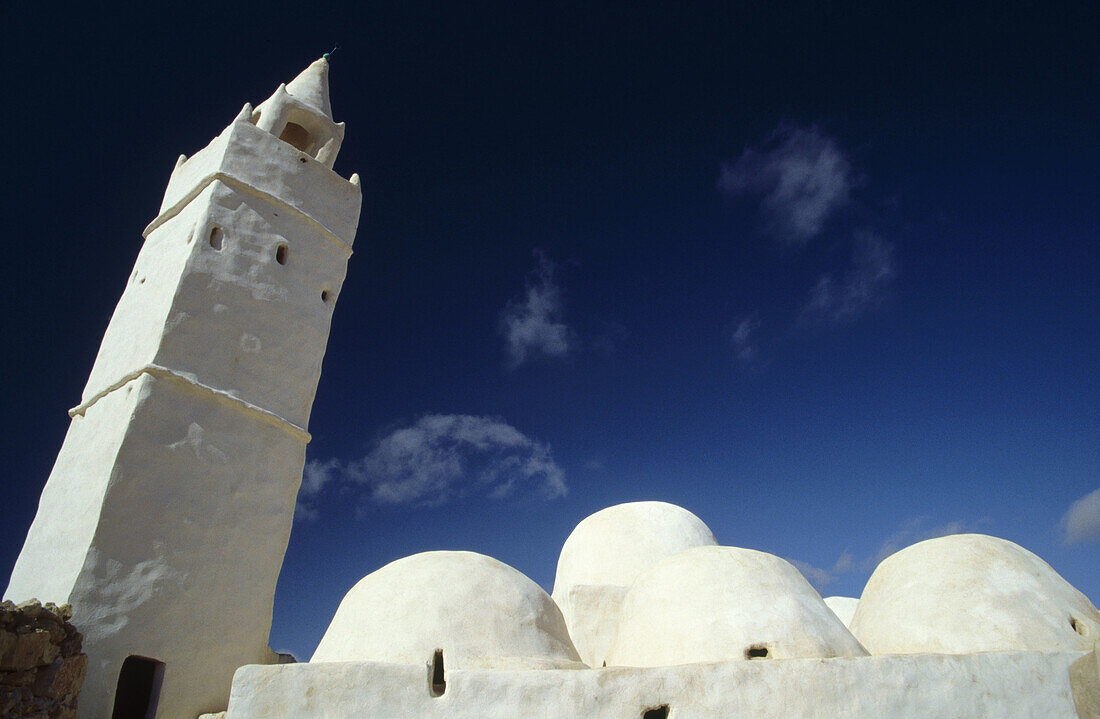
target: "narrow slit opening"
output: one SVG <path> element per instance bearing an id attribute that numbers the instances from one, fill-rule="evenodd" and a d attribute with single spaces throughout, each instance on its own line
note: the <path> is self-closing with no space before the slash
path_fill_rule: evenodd
<path id="1" fill-rule="evenodd" d="M 642 715 L 642 719 L 667 719 L 669 715 L 669 705 L 661 705 L 657 707 L 646 709 Z"/>
<path id="2" fill-rule="evenodd" d="M 224 234 L 221 228 L 215 225 L 211 230 L 209 236 L 209 245 L 216 250 L 221 250 L 223 245 Z"/>
<path id="3" fill-rule="evenodd" d="M 443 695 L 446 689 L 445 672 L 442 649 L 436 649 L 433 655 L 430 668 L 430 693 L 432 697 L 438 697 Z"/>
<path id="4" fill-rule="evenodd" d="M 276 250 L 275 258 L 279 265 L 287 265 L 288 250 L 288 246 L 285 244 L 279 244 Z"/>

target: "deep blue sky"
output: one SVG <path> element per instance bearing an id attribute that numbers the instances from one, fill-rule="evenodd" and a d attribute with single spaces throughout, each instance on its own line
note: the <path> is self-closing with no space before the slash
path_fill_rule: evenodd
<path id="1" fill-rule="evenodd" d="M 1100 495 L 1069 508 L 1100 487 L 1100 89 L 1093 4 L 738 3 L 685 10 L 674 4 L 404 2 L 132 5 L 5 3 L 0 10 L 6 101 L 3 211 L 7 241 L 4 330 L 6 503 L 0 528 L 0 576 L 11 568 L 104 331 L 179 152 L 193 154 L 230 122 L 246 100 L 257 104 L 333 44 L 332 107 L 349 128 L 336 170 L 363 175 L 364 212 L 333 328 L 311 424 L 312 493 L 295 525 L 277 595 L 272 645 L 308 658 L 344 592 L 360 577 L 399 556 L 430 549 L 471 549 L 498 557 L 550 589 L 559 547 L 578 520 L 607 505 L 641 499 L 674 501 L 701 516 L 722 543 L 765 550 L 805 564 L 824 594 L 858 595 L 877 558 L 921 538 L 951 531 L 980 531 L 1011 539 L 1039 554 L 1094 601 L 1100 600 Z"/>

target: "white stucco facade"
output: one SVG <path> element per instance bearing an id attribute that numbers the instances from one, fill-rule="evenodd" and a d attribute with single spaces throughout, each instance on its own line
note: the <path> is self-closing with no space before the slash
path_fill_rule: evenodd
<path id="1" fill-rule="evenodd" d="M 699 518 L 684 508 L 664 502 L 645 501 L 620 504 L 603 509 L 582 520 L 565 541 L 559 556 L 552 596 L 561 609 L 574 642 L 583 660 L 590 666 L 601 666 L 607 659 L 618 626 L 622 600 L 637 576 L 660 560 L 691 548 L 717 544 L 713 533 Z"/>
<path id="2" fill-rule="evenodd" d="M 108 327 L 79 405 L 71 409 L 72 423 L 40 501 L 39 508 L 4 596 L 17 601 L 33 598 L 72 605 L 90 662 L 79 705 L 82 719 L 109 719 L 123 661 L 131 656 L 162 662 L 157 718 L 184 719 L 226 708 L 232 672 L 240 665 L 270 661 L 268 638 L 275 585 L 289 536 L 308 438 L 307 428 L 334 307 L 345 273 L 360 209 L 359 181 L 342 179 L 330 169 L 344 129 L 330 118 L 326 61 L 320 59 L 255 112 L 249 105 L 209 146 L 176 164 L 159 214 L 145 231 L 145 241 Z"/>
<path id="3" fill-rule="evenodd" d="M 204 150 L 179 160 L 109 326 L 4 596 L 72 604 L 90 662 L 79 706 L 81 719 L 110 719 L 123 664 L 132 658 L 158 665 L 153 716 L 162 719 L 327 719 L 582 717 L 589 719 L 724 719 L 728 717 L 1100 719 L 1100 612 L 1041 559 L 1011 542 L 978 534 L 923 541 L 884 560 L 859 598 L 820 596 L 792 564 L 766 552 L 719 545 L 707 524 L 686 509 L 662 502 L 634 502 L 606 508 L 581 521 L 562 545 L 552 595 L 514 568 L 475 552 L 429 551 L 391 562 L 351 587 L 308 664 L 277 665 L 267 644 L 275 585 L 287 545 L 309 437 L 308 424 L 330 326 L 357 227 L 361 200 L 357 175 L 346 180 L 331 171 L 345 133 L 332 117 L 326 60 L 318 60 L 255 109 L 248 105 Z"/>
<path id="4" fill-rule="evenodd" d="M 838 596 L 830 596 L 823 599 L 825 603 L 844 624 L 846 627 L 850 627 L 851 621 L 859 602 L 858 598 Z"/>
<path id="5" fill-rule="evenodd" d="M 1088 650 L 1100 639 L 1100 614 L 1090 601 L 1038 556 L 1009 541 L 984 535 L 962 534 L 927 540 L 904 549 L 882 561 L 867 582 L 851 624 L 852 633 L 874 654 L 935 652 L 952 653 L 1023 650 L 1046 652 Z"/>
<path id="6" fill-rule="evenodd" d="M 730 547 L 712 546 L 689 549 L 659 562 L 638 576 L 624 598 L 616 636 L 607 659 L 607 665 L 650 667 L 705 662 L 756 660 L 768 661 L 795 658 L 863 656 L 866 652 L 798 570 L 781 558 L 754 550 Z"/>
<path id="7" fill-rule="evenodd" d="M 420 666 L 430 662 L 437 651 L 445 667 L 457 669 L 583 669 L 558 607 L 541 587 L 518 571 L 490 557 L 470 552 L 437 551 L 414 555 L 393 562 L 360 580 L 345 596 L 310 662 L 380 661 Z"/>
<path id="8" fill-rule="evenodd" d="M 944 655 L 875 656 L 849 658 L 746 661 L 647 668 L 512 671 L 462 670 L 447 672 L 445 693 L 434 697 L 429 689 L 428 667 L 361 662 L 243 667 L 235 676 L 227 719 L 406 719 L 526 719 L 568 717 L 588 719 L 642 719 L 645 711 L 667 706 L 667 719 L 835 719 L 842 718 L 879 719 L 1078 719 L 1100 716 L 1100 700 L 1093 698 L 1098 684 L 1095 655 L 1077 652 L 1055 653 L 1010 652 L 962 656 Z"/>

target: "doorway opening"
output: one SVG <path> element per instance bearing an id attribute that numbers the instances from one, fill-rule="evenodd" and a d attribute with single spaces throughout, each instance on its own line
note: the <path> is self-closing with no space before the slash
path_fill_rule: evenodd
<path id="1" fill-rule="evenodd" d="M 165 666 L 163 662 L 140 656 L 128 656 L 123 663 L 116 688 L 112 719 L 153 719 L 156 712 Z"/>

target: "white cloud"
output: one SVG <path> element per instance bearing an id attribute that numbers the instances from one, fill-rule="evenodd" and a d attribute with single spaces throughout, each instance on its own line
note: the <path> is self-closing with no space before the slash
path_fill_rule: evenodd
<path id="1" fill-rule="evenodd" d="M 852 265 L 845 274 L 843 280 L 838 282 L 829 274 L 822 275 L 811 291 L 808 301 L 803 305 L 799 318 L 800 324 L 841 324 L 855 320 L 866 310 L 880 303 L 885 296 L 895 274 L 893 247 L 872 232 L 864 231 L 856 234 Z"/>
<path id="2" fill-rule="evenodd" d="M 840 575 L 852 573 L 870 573 L 886 558 L 906 547 L 921 541 L 938 537 L 974 531 L 989 522 L 988 518 L 970 522 L 958 520 L 934 527 L 926 527 L 927 517 L 916 517 L 908 520 L 883 542 L 874 554 L 858 561 L 847 550 L 841 554 L 831 568 L 823 569 L 798 559 L 788 559 L 819 592 L 823 592 L 825 588 L 838 579 Z M 1096 491 L 1097 501 L 1100 506 L 1100 490 Z"/>
<path id="3" fill-rule="evenodd" d="M 876 553 L 861 562 L 861 567 L 866 570 L 872 570 L 886 558 L 906 547 L 924 540 L 974 531 L 990 521 L 986 519 L 981 519 L 974 522 L 967 522 L 960 520 L 956 520 L 943 525 L 929 528 L 924 527 L 927 517 L 915 517 L 905 522 L 895 533 L 885 540 Z"/>
<path id="4" fill-rule="evenodd" d="M 1061 529 L 1066 544 L 1074 544 L 1087 542 L 1100 541 L 1100 487 L 1092 492 L 1073 502 L 1061 520 Z"/>
<path id="5" fill-rule="evenodd" d="M 837 575 L 855 570 L 855 565 L 851 554 L 846 551 L 840 555 L 830 570 L 822 569 L 800 560 L 791 559 L 787 560 L 796 567 L 811 584 L 820 592 L 837 579 Z"/>
<path id="6" fill-rule="evenodd" d="M 731 336 L 734 354 L 738 361 L 745 365 L 753 363 L 759 356 L 759 348 L 754 338 L 755 334 L 761 323 L 758 314 L 754 313 L 740 319 L 736 328 Z"/>
<path id="7" fill-rule="evenodd" d="M 820 233 L 831 216 L 849 202 L 855 179 L 851 163 L 838 144 L 815 125 L 804 127 L 785 121 L 779 125 L 762 148 L 746 148 L 737 162 L 723 164 L 718 185 L 721 190 L 732 197 L 760 198 L 768 232 L 784 244 L 799 246 L 804 245 Z"/>
<path id="8" fill-rule="evenodd" d="M 325 461 L 311 460 L 306 466 L 296 517 L 307 521 L 319 515 L 312 501 L 324 488 L 334 484 L 355 487 L 374 503 L 421 506 L 437 506 L 457 498 L 476 494 L 491 499 L 499 499 L 531 491 L 549 499 L 566 494 L 563 472 L 554 461 L 548 445 L 528 437 L 499 419 L 466 415 L 427 415 L 411 426 L 399 429 L 376 441 L 364 457 L 347 462 L 332 459 Z"/>
<path id="9" fill-rule="evenodd" d="M 576 340 L 574 331 L 562 321 L 563 306 L 561 290 L 554 277 L 555 265 L 543 253 L 535 251 L 539 267 L 528 280 L 525 294 L 522 299 L 510 301 L 500 315 L 500 329 L 506 340 L 509 368 L 517 368 L 529 359 L 539 356 L 565 359 L 575 347 Z"/>

